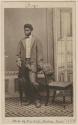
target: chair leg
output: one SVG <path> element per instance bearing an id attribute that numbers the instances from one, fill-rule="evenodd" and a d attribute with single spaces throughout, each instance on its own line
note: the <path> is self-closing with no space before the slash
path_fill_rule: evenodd
<path id="1" fill-rule="evenodd" d="M 64 89 L 63 92 L 63 104 L 65 110 L 66 102 L 65 91 Z"/>
<path id="2" fill-rule="evenodd" d="M 65 95 L 63 95 L 63 104 L 65 110 Z"/>
<path id="3" fill-rule="evenodd" d="M 73 98 L 71 94 L 71 104 L 73 102 Z"/>
<path id="4" fill-rule="evenodd" d="M 22 83 L 22 79 L 19 78 L 18 80 L 19 88 L 19 92 L 20 102 L 22 106 L 23 94 Z"/>
<path id="5" fill-rule="evenodd" d="M 52 103 L 54 103 L 56 95 L 56 90 L 54 90 L 53 94 Z"/>
<path id="6" fill-rule="evenodd" d="M 73 89 L 72 87 L 71 94 L 71 104 L 73 101 Z"/>
<path id="7" fill-rule="evenodd" d="M 46 89 L 47 89 L 46 93 L 47 91 L 46 103 L 45 101 L 45 106 L 47 106 L 49 99 L 49 88 L 48 85 Z"/>
<path id="8" fill-rule="evenodd" d="M 22 107 L 23 96 L 23 93 L 24 92 L 20 91 L 20 101 Z"/>

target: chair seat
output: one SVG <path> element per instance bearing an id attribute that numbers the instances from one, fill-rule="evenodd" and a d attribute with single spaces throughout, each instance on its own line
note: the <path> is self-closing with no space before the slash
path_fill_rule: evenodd
<path id="1" fill-rule="evenodd" d="M 72 82 L 63 82 L 55 81 L 51 81 L 53 82 L 49 82 L 48 85 L 50 87 L 57 87 L 62 88 L 66 88 L 71 85 L 72 85 Z"/>

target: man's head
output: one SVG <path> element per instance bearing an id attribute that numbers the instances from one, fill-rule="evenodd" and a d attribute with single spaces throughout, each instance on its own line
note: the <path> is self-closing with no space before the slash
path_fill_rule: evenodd
<path id="1" fill-rule="evenodd" d="M 31 35 L 31 33 L 33 30 L 33 28 L 31 24 L 25 24 L 24 26 L 24 30 L 25 36 L 27 36 Z"/>

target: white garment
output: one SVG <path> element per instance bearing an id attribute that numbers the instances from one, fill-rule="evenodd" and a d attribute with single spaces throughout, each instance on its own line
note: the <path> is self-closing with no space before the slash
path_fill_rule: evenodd
<path id="1" fill-rule="evenodd" d="M 32 36 L 28 36 L 30 37 L 25 39 L 27 40 L 25 41 L 26 45 L 26 58 L 30 58 L 31 48 L 31 40 Z"/>

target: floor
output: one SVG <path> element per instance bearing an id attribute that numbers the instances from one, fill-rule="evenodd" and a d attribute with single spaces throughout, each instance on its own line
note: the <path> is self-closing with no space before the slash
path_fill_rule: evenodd
<path id="1" fill-rule="evenodd" d="M 52 116 L 50 117 L 59 116 L 63 116 L 72 117 L 73 115 L 73 104 L 71 104 L 70 100 L 70 96 L 67 96 L 66 99 L 66 105 L 65 109 L 64 106 L 62 104 L 62 96 L 56 96 L 56 99 L 54 104 L 52 104 L 51 99 L 52 99 L 51 96 L 49 102 L 47 106 L 44 105 L 45 98 L 42 98 L 41 102 L 41 106 L 40 108 L 36 108 L 34 104 L 33 104 L 26 106 L 25 106 L 23 101 L 23 105 L 21 106 L 19 98 L 14 98 L 16 97 L 12 98 L 13 97 L 9 98 L 6 98 L 5 101 L 5 116 L 8 117 L 36 117 L 34 116 L 39 117 L 43 117 Z"/>

